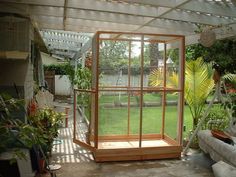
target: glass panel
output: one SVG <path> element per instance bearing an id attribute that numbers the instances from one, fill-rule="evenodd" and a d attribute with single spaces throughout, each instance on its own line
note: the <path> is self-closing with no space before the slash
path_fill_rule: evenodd
<path id="1" fill-rule="evenodd" d="M 179 72 L 180 54 L 180 42 L 178 41 L 174 42 L 176 43 L 167 44 L 167 54 L 166 67 L 167 71 L 166 72 L 167 84 L 167 88 L 173 88 L 178 89 L 179 87 Z"/>
<path id="2" fill-rule="evenodd" d="M 154 35 L 144 35 L 144 39 L 145 41 L 156 42 L 166 42 L 170 41 L 174 39 L 176 39 L 176 37 L 168 36 Z"/>
<path id="3" fill-rule="evenodd" d="M 127 108 L 128 102 L 128 96 L 127 92 L 100 92 L 99 99 L 99 118 L 98 116 L 99 124 L 99 136 L 118 135 L 123 135 L 127 134 L 128 116 L 128 106 Z"/>
<path id="4" fill-rule="evenodd" d="M 159 88 L 163 87 L 163 81 L 164 77 L 163 76 L 164 72 L 163 67 L 164 67 L 163 63 L 164 45 L 160 43 L 155 43 L 145 42 L 144 45 L 144 68 L 143 84 L 144 88 L 150 87 L 155 88 Z"/>
<path id="5" fill-rule="evenodd" d="M 122 41 L 106 40 L 102 40 L 101 42 L 100 40 L 99 59 L 99 68 L 100 78 L 99 85 L 102 87 L 123 87 L 128 85 L 128 65 L 129 61 L 128 56 L 129 56 L 128 43 L 127 41 Z"/>
<path id="6" fill-rule="evenodd" d="M 141 70 L 141 56 L 140 58 L 141 52 L 141 42 L 139 42 L 135 41 L 137 42 L 132 42 L 131 45 L 130 62 L 130 79 L 129 84 L 131 88 L 132 86 L 134 90 L 135 89 L 139 88 L 141 84 L 140 85 L 141 77 L 140 78 Z"/>
<path id="7" fill-rule="evenodd" d="M 76 139 L 80 141 L 85 143 L 90 144 L 94 141 L 94 119 L 94 112 L 92 108 L 91 110 L 91 104 L 93 99 L 94 101 L 94 94 L 87 92 L 82 92 L 77 91 L 76 94 Z"/>
<path id="8" fill-rule="evenodd" d="M 114 39 L 123 40 L 128 40 L 137 41 L 135 40 L 140 41 L 141 39 L 141 35 L 129 34 L 121 34 L 120 36 L 119 34 L 117 39 L 117 35 L 114 35 Z"/>
<path id="9" fill-rule="evenodd" d="M 162 112 L 161 97 L 161 93 L 155 92 L 151 92 L 153 93 L 144 93 L 143 99 L 144 103 L 143 112 L 143 135 L 148 134 L 159 134 L 161 129 L 162 119 Z"/>
<path id="10" fill-rule="evenodd" d="M 136 138 L 138 142 L 139 140 L 139 136 L 138 138 L 139 133 L 140 121 L 140 92 L 136 92 L 135 94 L 131 94 L 130 97 L 130 132 L 129 130 L 130 135 L 136 135 Z"/>
<path id="11" fill-rule="evenodd" d="M 166 135 L 175 140 L 177 139 L 178 127 L 178 102 L 179 94 L 172 92 L 174 93 L 170 93 L 166 94 L 166 100 L 165 117 L 165 130 L 164 128 L 165 135 Z"/>

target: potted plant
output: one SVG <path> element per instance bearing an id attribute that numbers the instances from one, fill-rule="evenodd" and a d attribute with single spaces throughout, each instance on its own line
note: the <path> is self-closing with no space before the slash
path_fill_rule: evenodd
<path id="1" fill-rule="evenodd" d="M 33 126 L 36 127 L 42 136 L 44 140 L 45 144 L 43 146 L 43 150 L 46 155 L 49 154 L 50 154 L 53 144 L 54 139 L 58 136 L 59 133 L 58 130 L 62 123 L 63 119 L 63 114 L 55 111 L 51 108 L 44 108 L 36 111 L 37 112 L 33 115 L 29 116 L 29 119 Z"/>
<path id="2" fill-rule="evenodd" d="M 89 141 L 90 133 L 90 126 L 91 108 L 91 94 L 87 92 L 79 92 L 79 96 L 78 94 L 77 99 L 78 108 L 82 116 L 88 127 L 88 132 L 84 133 L 86 134 L 86 140 L 89 144 L 90 140 Z M 86 67 L 82 68 L 77 69 L 76 73 L 76 77 L 75 82 L 74 82 L 78 89 L 88 90 L 91 89 L 92 83 L 92 74 L 90 68 Z"/>
<path id="3" fill-rule="evenodd" d="M 1 141 L 0 146 L 0 153 L 1 157 L 4 157 L 10 159 L 10 162 L 18 162 L 27 163 L 31 168 L 31 162 L 29 156 L 29 150 L 33 145 L 42 144 L 43 140 L 37 128 L 31 125 L 24 122 L 20 119 L 21 114 L 18 115 L 14 113 L 19 112 L 20 108 L 23 107 L 23 101 L 21 100 L 12 98 L 10 95 L 0 93 L 0 137 Z M 22 176 L 22 169 L 19 170 Z M 22 166 L 20 163 L 18 166 Z M 1 172 L 4 173 L 4 171 Z M 6 169 L 1 169 L 4 170 Z"/>

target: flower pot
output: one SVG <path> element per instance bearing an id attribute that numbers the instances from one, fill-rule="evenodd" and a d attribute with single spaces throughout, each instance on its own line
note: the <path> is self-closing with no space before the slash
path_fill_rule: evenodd
<path id="1" fill-rule="evenodd" d="M 39 173 L 44 173 L 45 171 L 45 159 L 41 159 L 43 158 L 39 159 Z"/>

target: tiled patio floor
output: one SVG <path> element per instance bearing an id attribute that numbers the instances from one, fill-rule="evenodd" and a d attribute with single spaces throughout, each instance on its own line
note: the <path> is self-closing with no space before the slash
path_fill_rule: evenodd
<path id="1" fill-rule="evenodd" d="M 65 105 L 71 107 L 69 115 L 69 128 L 61 128 L 59 138 L 61 141 L 61 143 L 54 146 L 52 154 L 51 163 L 57 163 L 61 164 L 62 168 L 57 172 L 57 176 L 66 177 L 212 177 L 213 175 L 211 168 L 211 166 L 214 162 L 207 156 L 206 156 L 201 153 L 193 153 L 179 160 L 174 159 L 168 160 L 137 161 L 129 162 L 94 163 L 92 154 L 88 151 L 73 143 L 72 138 L 73 131 L 72 112 L 72 105 Z M 50 176 L 49 174 L 40 175 L 44 177 Z"/>

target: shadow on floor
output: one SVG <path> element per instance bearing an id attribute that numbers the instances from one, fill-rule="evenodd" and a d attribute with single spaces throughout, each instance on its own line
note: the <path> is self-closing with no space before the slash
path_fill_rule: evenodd
<path id="1" fill-rule="evenodd" d="M 57 172 L 57 177 L 124 177 L 213 177 L 211 166 L 214 162 L 207 156 L 200 152 L 191 152 L 186 156 L 180 159 L 162 160 L 140 161 L 116 162 L 94 163 L 92 153 L 88 151 L 73 143 L 72 138 L 73 133 L 72 128 L 72 104 L 71 107 L 69 114 L 69 128 L 60 128 L 60 134 L 59 138 L 61 141 L 61 143 L 57 144 L 53 147 L 53 151 L 51 161 L 51 163 L 57 163 L 61 164 L 62 168 Z M 43 174 L 42 177 L 46 177 L 51 176 L 48 174 Z"/>

